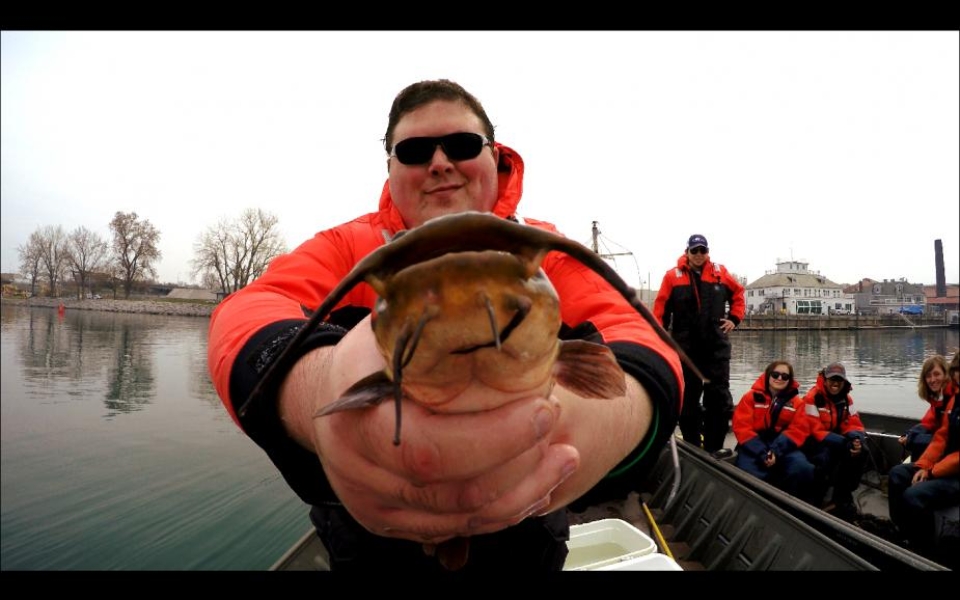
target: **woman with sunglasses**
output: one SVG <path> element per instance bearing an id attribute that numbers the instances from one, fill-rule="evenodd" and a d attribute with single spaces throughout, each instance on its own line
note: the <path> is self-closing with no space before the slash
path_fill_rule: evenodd
<path id="1" fill-rule="evenodd" d="M 926 359 L 923 364 L 919 375 L 917 392 L 919 397 L 929 405 L 920 422 L 909 429 L 899 440 L 908 452 L 912 462 L 916 462 L 926 449 L 940 424 L 942 415 L 946 405 L 944 394 L 944 388 L 948 382 L 947 375 L 947 364 L 945 358 L 940 355 L 935 355 Z"/>
<path id="2" fill-rule="evenodd" d="M 804 396 L 805 412 L 809 422 L 810 434 L 802 449 L 815 468 L 814 489 L 814 505 L 819 507 L 829 488 L 833 488 L 832 497 L 822 508 L 848 521 L 860 514 L 853 501 L 852 493 L 858 486 L 865 466 L 866 454 L 864 447 L 866 432 L 850 394 L 852 387 L 842 363 L 834 361 L 819 372 L 816 383 Z"/>
<path id="3" fill-rule="evenodd" d="M 732 426 L 737 442 L 736 466 L 794 496 L 809 502 L 814 471 L 814 467 L 800 450 L 809 433 L 809 424 L 804 413 L 804 402 L 800 394 L 792 365 L 788 361 L 778 360 L 770 363 L 740 400 L 733 414 Z"/>
<path id="4" fill-rule="evenodd" d="M 902 535 L 919 551 L 924 553 L 954 569 L 960 567 L 960 544 L 955 531 L 956 516 L 954 516 L 954 534 L 937 539 L 935 518 L 939 518 L 937 511 L 960 504 L 960 409 L 955 402 L 960 391 L 960 350 L 954 354 L 949 366 L 949 379 L 943 390 L 946 405 L 935 433 L 925 452 L 915 461 L 898 465 L 891 469 L 888 478 L 888 500 L 890 517 Z"/>
<path id="5" fill-rule="evenodd" d="M 239 427 L 264 449 L 302 501 L 312 506 L 311 519 L 328 552 L 331 570 L 441 572 L 445 568 L 428 551 L 453 537 L 470 537 L 465 571 L 514 571 L 561 570 L 566 556 L 569 533 L 567 505 L 584 510 L 589 504 L 624 498 L 636 488 L 674 430 L 683 384 L 679 357 L 607 282 L 577 261 L 552 251 L 540 265 L 560 296 L 561 338 L 599 340 L 610 347 L 626 375 L 626 395 L 606 400 L 579 397 L 557 383 L 550 394 L 506 393 L 476 383 L 448 403 L 484 407 L 454 414 L 432 412 L 404 397 L 402 444 L 393 445 L 395 418 L 393 403 L 313 419 L 315 414 L 361 380 L 386 368 L 371 328 L 371 311 L 378 299 L 369 285 L 355 286 L 308 341 L 296 362 L 246 410 L 238 410 L 310 315 L 359 261 L 402 231 L 414 228 L 437 216 L 476 210 L 516 221 L 525 164 L 517 151 L 494 140 L 494 127 L 477 98 L 448 79 L 413 83 L 394 98 L 384 138 L 387 175 L 376 210 L 319 233 L 288 254 L 275 259 L 264 275 L 220 304 L 211 318 L 208 363 L 218 394 Z M 548 222 L 525 218 L 524 224 L 556 232 Z"/>

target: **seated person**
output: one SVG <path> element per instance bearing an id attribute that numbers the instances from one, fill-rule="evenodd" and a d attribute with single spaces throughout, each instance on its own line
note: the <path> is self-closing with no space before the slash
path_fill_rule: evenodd
<path id="1" fill-rule="evenodd" d="M 835 361 L 820 371 L 816 383 L 804 397 L 806 414 L 810 428 L 810 435 L 801 449 L 814 466 L 815 472 L 813 496 L 815 505 L 820 505 L 829 487 L 833 488 L 832 498 L 822 507 L 846 519 L 854 518 L 859 512 L 853 502 L 852 492 L 858 487 L 865 465 L 866 455 L 864 451 L 865 429 L 850 396 L 852 385 L 847 378 L 844 364 Z"/>
<path id="2" fill-rule="evenodd" d="M 949 366 L 950 380 L 944 388 L 944 394 L 947 404 L 941 418 L 941 422 L 925 452 L 916 461 L 895 466 L 889 473 L 888 497 L 890 517 L 906 540 L 919 551 L 945 563 L 952 568 L 957 568 L 958 542 L 956 537 L 940 540 L 939 545 L 935 539 L 934 512 L 940 509 L 957 505 L 960 501 L 960 410 L 956 403 L 957 393 L 960 389 L 960 352 L 956 352 Z"/>
<path id="3" fill-rule="evenodd" d="M 928 403 L 929 407 L 919 423 L 910 428 L 899 440 L 909 454 L 911 462 L 916 462 L 926 449 L 941 421 L 946 404 L 943 392 L 944 385 L 947 381 L 947 367 L 945 358 L 940 355 L 935 355 L 927 359 L 923 364 L 918 383 L 918 396 L 924 401 Z"/>
<path id="4" fill-rule="evenodd" d="M 813 486 L 814 468 L 800 449 L 808 435 L 809 421 L 805 416 L 805 403 L 799 393 L 799 386 L 795 379 L 792 365 L 788 361 L 778 360 L 770 363 L 740 400 L 733 414 L 732 426 L 737 442 L 736 466 L 794 496 L 812 503 L 811 493 Z"/>

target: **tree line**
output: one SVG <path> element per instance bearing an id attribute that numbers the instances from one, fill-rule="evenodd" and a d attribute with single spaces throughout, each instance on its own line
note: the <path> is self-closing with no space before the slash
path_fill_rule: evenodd
<path id="1" fill-rule="evenodd" d="M 79 299 L 91 293 L 94 284 L 110 286 L 115 297 L 121 294 L 128 299 L 136 284 L 153 280 L 156 276 L 156 267 L 162 257 L 158 246 L 161 233 L 148 219 L 142 218 L 135 212 L 117 211 L 108 225 L 109 236 L 105 237 L 81 225 L 69 233 L 60 225 L 41 226 L 31 233 L 26 243 L 18 246 L 20 275 L 29 281 L 31 295 L 37 295 L 40 287 L 51 297 L 62 297 L 69 283 Z M 206 288 L 231 293 L 247 285 L 263 273 L 271 260 L 288 250 L 278 231 L 278 218 L 260 209 L 247 209 L 238 218 L 222 220 L 199 235 L 194 245 L 191 274 Z"/>

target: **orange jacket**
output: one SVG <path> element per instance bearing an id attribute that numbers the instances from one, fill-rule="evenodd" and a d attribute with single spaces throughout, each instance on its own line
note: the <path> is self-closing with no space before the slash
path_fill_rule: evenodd
<path id="1" fill-rule="evenodd" d="M 809 419 L 810 436 L 819 441 L 823 441 L 831 432 L 849 438 L 855 437 L 863 440 L 865 436 L 865 429 L 854 405 L 853 398 L 849 394 L 853 385 L 847 381 L 842 389 L 840 402 L 836 403 L 828 398 L 825 386 L 825 380 L 821 371 L 814 386 L 810 388 L 804 397 L 806 414 Z"/>
<path id="2" fill-rule="evenodd" d="M 208 364 L 216 390 L 236 422 L 234 405 L 242 404 L 244 398 L 236 398 L 230 380 L 241 352 L 257 333 L 278 322 L 287 321 L 305 322 L 304 306 L 313 311 L 356 263 L 403 228 L 403 222 L 390 194 L 389 185 L 384 183 L 379 210 L 318 234 L 291 252 L 274 260 L 263 275 L 251 284 L 227 297 L 212 313 L 208 346 Z M 664 389 L 683 384 L 679 357 L 625 300 L 597 274 L 577 261 L 560 252 L 550 252 L 542 265 L 560 297 L 562 322 L 572 328 L 589 323 L 601 334 L 603 343 L 623 342 L 639 346 L 641 353 L 652 352 L 662 363 L 660 376 L 672 381 L 650 382 Z M 522 190 L 523 161 L 516 152 L 498 143 L 502 161 L 511 168 L 508 173 L 500 173 L 500 193 L 492 213 L 502 217 L 514 216 Z M 339 303 L 334 312 L 350 307 L 369 312 L 377 298 L 371 287 L 364 283 L 357 286 Z M 526 218 L 526 224 L 557 233 L 555 226 L 547 222 Z"/>
<path id="3" fill-rule="evenodd" d="M 933 432 L 939 427 L 944 410 L 948 400 L 946 393 L 946 384 L 943 391 L 939 397 L 925 399 L 929 406 L 919 423 L 919 426 L 928 431 Z"/>
<path id="4" fill-rule="evenodd" d="M 290 252 L 275 259 L 260 278 L 226 298 L 211 315 L 208 342 L 208 368 L 217 393 L 234 421 L 267 452 L 291 485 L 308 504 L 331 500 L 329 489 L 315 482 L 324 476 L 316 457 L 289 440 L 270 403 L 274 395 L 265 392 L 261 398 L 267 410 L 252 410 L 241 420 L 236 413 L 269 367 L 320 304 L 358 262 L 405 227 L 385 181 L 377 211 L 320 232 Z M 637 451 L 645 461 L 669 438 L 675 426 L 683 395 L 683 379 L 679 356 L 657 334 L 649 323 L 595 272 L 562 252 L 549 252 L 541 266 L 560 296 L 561 337 L 588 339 L 608 344 L 623 368 L 644 386 L 654 403 L 655 422 Z M 353 288 L 336 306 L 324 324 L 300 347 L 301 352 L 335 343 L 370 312 L 376 301 L 375 291 L 364 282 Z M 524 164 L 519 154 L 499 142 L 498 197 L 492 212 L 503 218 L 514 217 L 522 192 Z M 647 466 L 632 454 L 624 470 L 616 469 L 615 473 L 642 471 Z M 533 219 L 523 219 L 528 225 L 555 232 L 553 224 Z"/>
<path id="5" fill-rule="evenodd" d="M 956 407 L 956 390 L 954 390 L 942 417 L 941 423 L 924 453 L 915 463 L 920 469 L 929 469 L 934 478 L 941 478 L 950 476 L 957 477 L 960 473 L 960 419 L 960 407 Z"/>
<path id="6" fill-rule="evenodd" d="M 709 354 L 719 346 L 729 346 L 728 336 L 720 331 L 720 318 L 728 318 L 738 326 L 745 315 L 744 287 L 728 271 L 722 264 L 706 261 L 701 270 L 699 286 L 695 284 L 696 279 L 692 273 L 685 254 L 681 255 L 676 266 L 665 273 L 654 304 L 653 313 L 665 328 L 669 329 L 675 340 L 685 349 L 696 350 L 695 354 Z"/>
<path id="7" fill-rule="evenodd" d="M 793 379 L 778 400 L 781 406 L 775 422 L 771 422 L 774 411 L 774 401 L 765 385 L 766 374 L 762 373 L 747 392 L 742 396 L 734 411 L 732 419 L 732 429 L 739 446 L 753 456 L 761 456 L 771 449 L 778 458 L 802 446 L 809 433 L 809 421 L 805 416 L 805 402 L 799 394 L 799 384 Z"/>

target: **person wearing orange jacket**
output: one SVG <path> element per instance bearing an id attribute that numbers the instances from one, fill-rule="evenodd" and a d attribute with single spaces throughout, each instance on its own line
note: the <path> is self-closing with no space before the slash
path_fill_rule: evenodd
<path id="1" fill-rule="evenodd" d="M 918 424 L 911 427 L 899 440 L 909 453 L 912 462 L 916 462 L 929 444 L 935 431 L 939 427 L 946 404 L 943 388 L 948 382 L 946 358 L 938 354 L 925 359 L 919 377 L 917 393 L 920 399 L 928 403 L 928 408 Z"/>
<path id="2" fill-rule="evenodd" d="M 732 426 L 737 442 L 736 466 L 798 498 L 809 501 L 815 469 L 800 449 L 809 434 L 809 421 L 805 416 L 805 403 L 799 393 L 799 385 L 794 376 L 794 369 L 788 361 L 777 360 L 770 363 L 740 400 L 733 413 Z"/>
<path id="3" fill-rule="evenodd" d="M 956 401 L 960 388 L 960 350 L 953 357 L 949 366 L 950 380 L 942 391 L 947 402 L 940 424 L 926 450 L 916 462 L 897 465 L 888 474 L 888 505 L 891 519 L 905 538 L 923 552 L 933 552 L 957 563 L 958 538 L 954 535 L 948 539 L 935 540 L 934 511 L 960 504 L 960 408 Z"/>
<path id="4" fill-rule="evenodd" d="M 713 453 L 723 448 L 734 407 L 729 385 L 730 373 L 731 345 L 728 334 L 739 325 L 745 315 L 744 287 L 723 265 L 710 261 L 708 244 L 704 235 L 694 234 L 689 237 L 686 250 L 675 266 L 665 273 L 654 303 L 654 314 L 705 377 L 706 383 L 698 377 L 684 364 L 683 369 L 685 388 L 679 426 L 684 441 Z"/>
<path id="5" fill-rule="evenodd" d="M 853 502 L 852 492 L 857 488 L 865 465 L 866 455 L 864 448 L 866 432 L 850 394 L 852 387 L 843 364 L 839 362 L 832 362 L 819 372 L 816 383 L 804 396 L 805 413 L 809 420 L 810 434 L 802 450 L 815 468 L 815 476 L 813 497 L 816 507 L 823 500 L 829 487 L 833 488 L 832 498 L 823 507 L 829 511 L 835 511 L 840 518 L 851 519 L 859 513 Z"/>
<path id="6" fill-rule="evenodd" d="M 623 395 L 602 400 L 577 394 L 557 379 L 551 388 L 499 390 L 474 377 L 466 389 L 452 389 L 443 411 L 428 409 L 406 393 L 402 399 L 403 437 L 399 446 L 393 442 L 398 419 L 392 401 L 318 417 L 319 412 L 387 367 L 372 329 L 373 309 L 381 303 L 370 284 L 356 285 L 291 355 L 285 352 L 312 314 L 359 262 L 403 232 L 445 215 L 476 211 L 557 233 L 552 224 L 516 214 L 523 187 L 524 162 L 518 152 L 494 139 L 494 127 L 479 100 L 456 82 L 443 79 L 415 82 L 394 96 L 383 141 L 387 174 L 376 210 L 317 233 L 291 252 L 275 259 L 261 277 L 226 298 L 211 315 L 207 364 L 218 395 L 234 420 L 266 453 L 294 491 L 310 508 L 310 517 L 328 553 L 330 569 L 375 573 L 385 568 L 408 573 L 441 573 L 452 564 L 437 553 L 440 543 L 466 537 L 463 571 L 560 571 L 566 557 L 569 525 L 566 508 L 624 498 L 637 489 L 677 425 L 683 382 L 679 355 L 606 280 L 562 252 L 548 252 L 540 266 L 557 293 L 561 323 L 557 332 L 543 332 L 563 340 L 585 340 L 608 346 L 625 375 Z M 566 363 L 572 376 L 589 366 Z"/>

